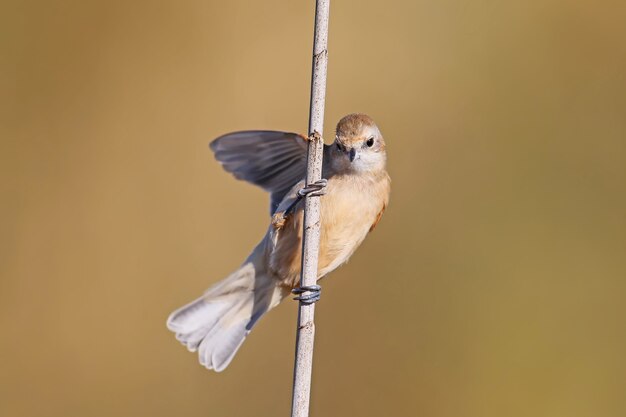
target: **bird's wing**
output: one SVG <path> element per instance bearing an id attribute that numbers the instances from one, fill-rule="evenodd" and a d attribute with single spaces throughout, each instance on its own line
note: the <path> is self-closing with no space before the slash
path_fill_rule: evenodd
<path id="1" fill-rule="evenodd" d="M 274 212 L 285 195 L 296 183 L 305 177 L 306 171 L 307 141 L 304 136 L 294 133 L 275 131 L 241 131 L 224 135 L 211 142 L 210 147 L 218 160 L 226 171 L 231 173 L 238 179 L 247 181 L 258 186 L 271 193 L 270 214 Z"/>
<path id="2" fill-rule="evenodd" d="M 280 234 L 284 228 L 292 229 L 294 218 L 302 208 L 303 201 L 298 196 L 298 191 L 305 186 L 305 180 L 303 179 L 296 183 L 291 189 L 286 192 L 284 197 L 279 203 L 274 211 L 272 218 L 272 226 L 270 229 L 269 235 L 271 244 L 270 252 L 274 252 Z M 300 226 L 294 229 L 300 230 Z"/>

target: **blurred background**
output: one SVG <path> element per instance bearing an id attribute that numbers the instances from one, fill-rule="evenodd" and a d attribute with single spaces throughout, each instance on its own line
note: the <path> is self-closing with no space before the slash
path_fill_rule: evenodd
<path id="1" fill-rule="evenodd" d="M 326 137 L 331 140 L 336 120 L 350 112 L 366 112 L 375 118 L 387 140 L 393 186 L 391 204 L 379 226 L 348 264 L 325 281 L 323 299 L 318 305 L 311 416 L 626 416 L 626 306 L 626 3 L 615 1 L 400 1 L 383 3 L 363 0 L 331 3 Z M 289 415 L 297 303 L 284 303 L 259 323 L 229 368 L 220 375 L 204 370 L 165 328 L 166 315 L 235 269 L 265 233 L 268 199 L 262 191 L 232 178 L 214 160 L 206 144 L 215 136 L 238 129 L 280 129 L 305 133 L 307 127 L 314 1 L 21 1 L 2 1 L 0 35 L 0 416 L 278 416 Z"/>

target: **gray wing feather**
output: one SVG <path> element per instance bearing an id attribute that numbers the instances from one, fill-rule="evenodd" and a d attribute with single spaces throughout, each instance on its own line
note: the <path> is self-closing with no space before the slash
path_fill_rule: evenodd
<path id="1" fill-rule="evenodd" d="M 211 142 L 210 147 L 218 160 L 226 171 L 231 173 L 238 179 L 247 181 L 258 186 L 271 193 L 270 213 L 273 213 L 284 196 L 296 183 L 304 178 L 306 174 L 306 166 L 307 144 L 304 137 L 298 134 L 278 131 L 241 131 L 224 135 Z"/>

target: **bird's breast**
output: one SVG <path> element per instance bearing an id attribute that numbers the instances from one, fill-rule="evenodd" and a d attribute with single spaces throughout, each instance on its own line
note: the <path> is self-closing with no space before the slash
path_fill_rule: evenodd
<path id="1" fill-rule="evenodd" d="M 321 201 L 321 228 L 319 266 L 319 275 L 324 276 L 348 260 L 365 238 L 386 204 L 388 196 L 388 186 L 383 181 L 364 175 L 352 175 L 330 178 L 326 194 Z"/>
<path id="2" fill-rule="evenodd" d="M 364 239 L 386 206 L 389 192 L 388 176 L 380 180 L 363 176 L 334 176 L 329 179 L 325 195 L 321 197 L 321 221 L 320 246 L 318 262 L 318 277 L 322 277 L 347 261 Z M 301 264 L 302 231 L 303 213 L 301 203 L 298 209 L 280 231 L 277 241 L 270 254 L 270 266 L 276 277 L 291 287 L 298 286 Z"/>

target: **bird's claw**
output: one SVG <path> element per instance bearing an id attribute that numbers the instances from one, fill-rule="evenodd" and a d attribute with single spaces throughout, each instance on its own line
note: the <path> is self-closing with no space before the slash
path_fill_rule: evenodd
<path id="1" fill-rule="evenodd" d="M 308 286 L 303 286 L 295 288 L 292 291 L 293 294 L 300 294 L 293 299 L 299 301 L 303 304 L 308 305 L 312 304 L 316 302 L 320 299 L 321 295 L 321 286 L 317 285 L 312 285 Z M 306 292 L 307 294 L 303 294 Z"/>
<path id="2" fill-rule="evenodd" d="M 324 195 L 326 192 L 325 188 L 326 188 L 328 181 L 327 179 L 321 179 L 313 183 L 309 184 L 298 191 L 296 198 L 283 212 L 278 212 L 273 215 L 272 222 L 273 226 L 279 231 L 285 224 L 287 218 L 293 211 L 302 198 L 315 196 L 318 197 Z"/>
<path id="3" fill-rule="evenodd" d="M 314 196 L 323 196 L 326 192 L 325 188 L 326 188 L 328 181 L 327 179 L 321 179 L 313 183 L 307 185 L 301 189 L 297 193 L 299 198 L 309 197 Z"/>

